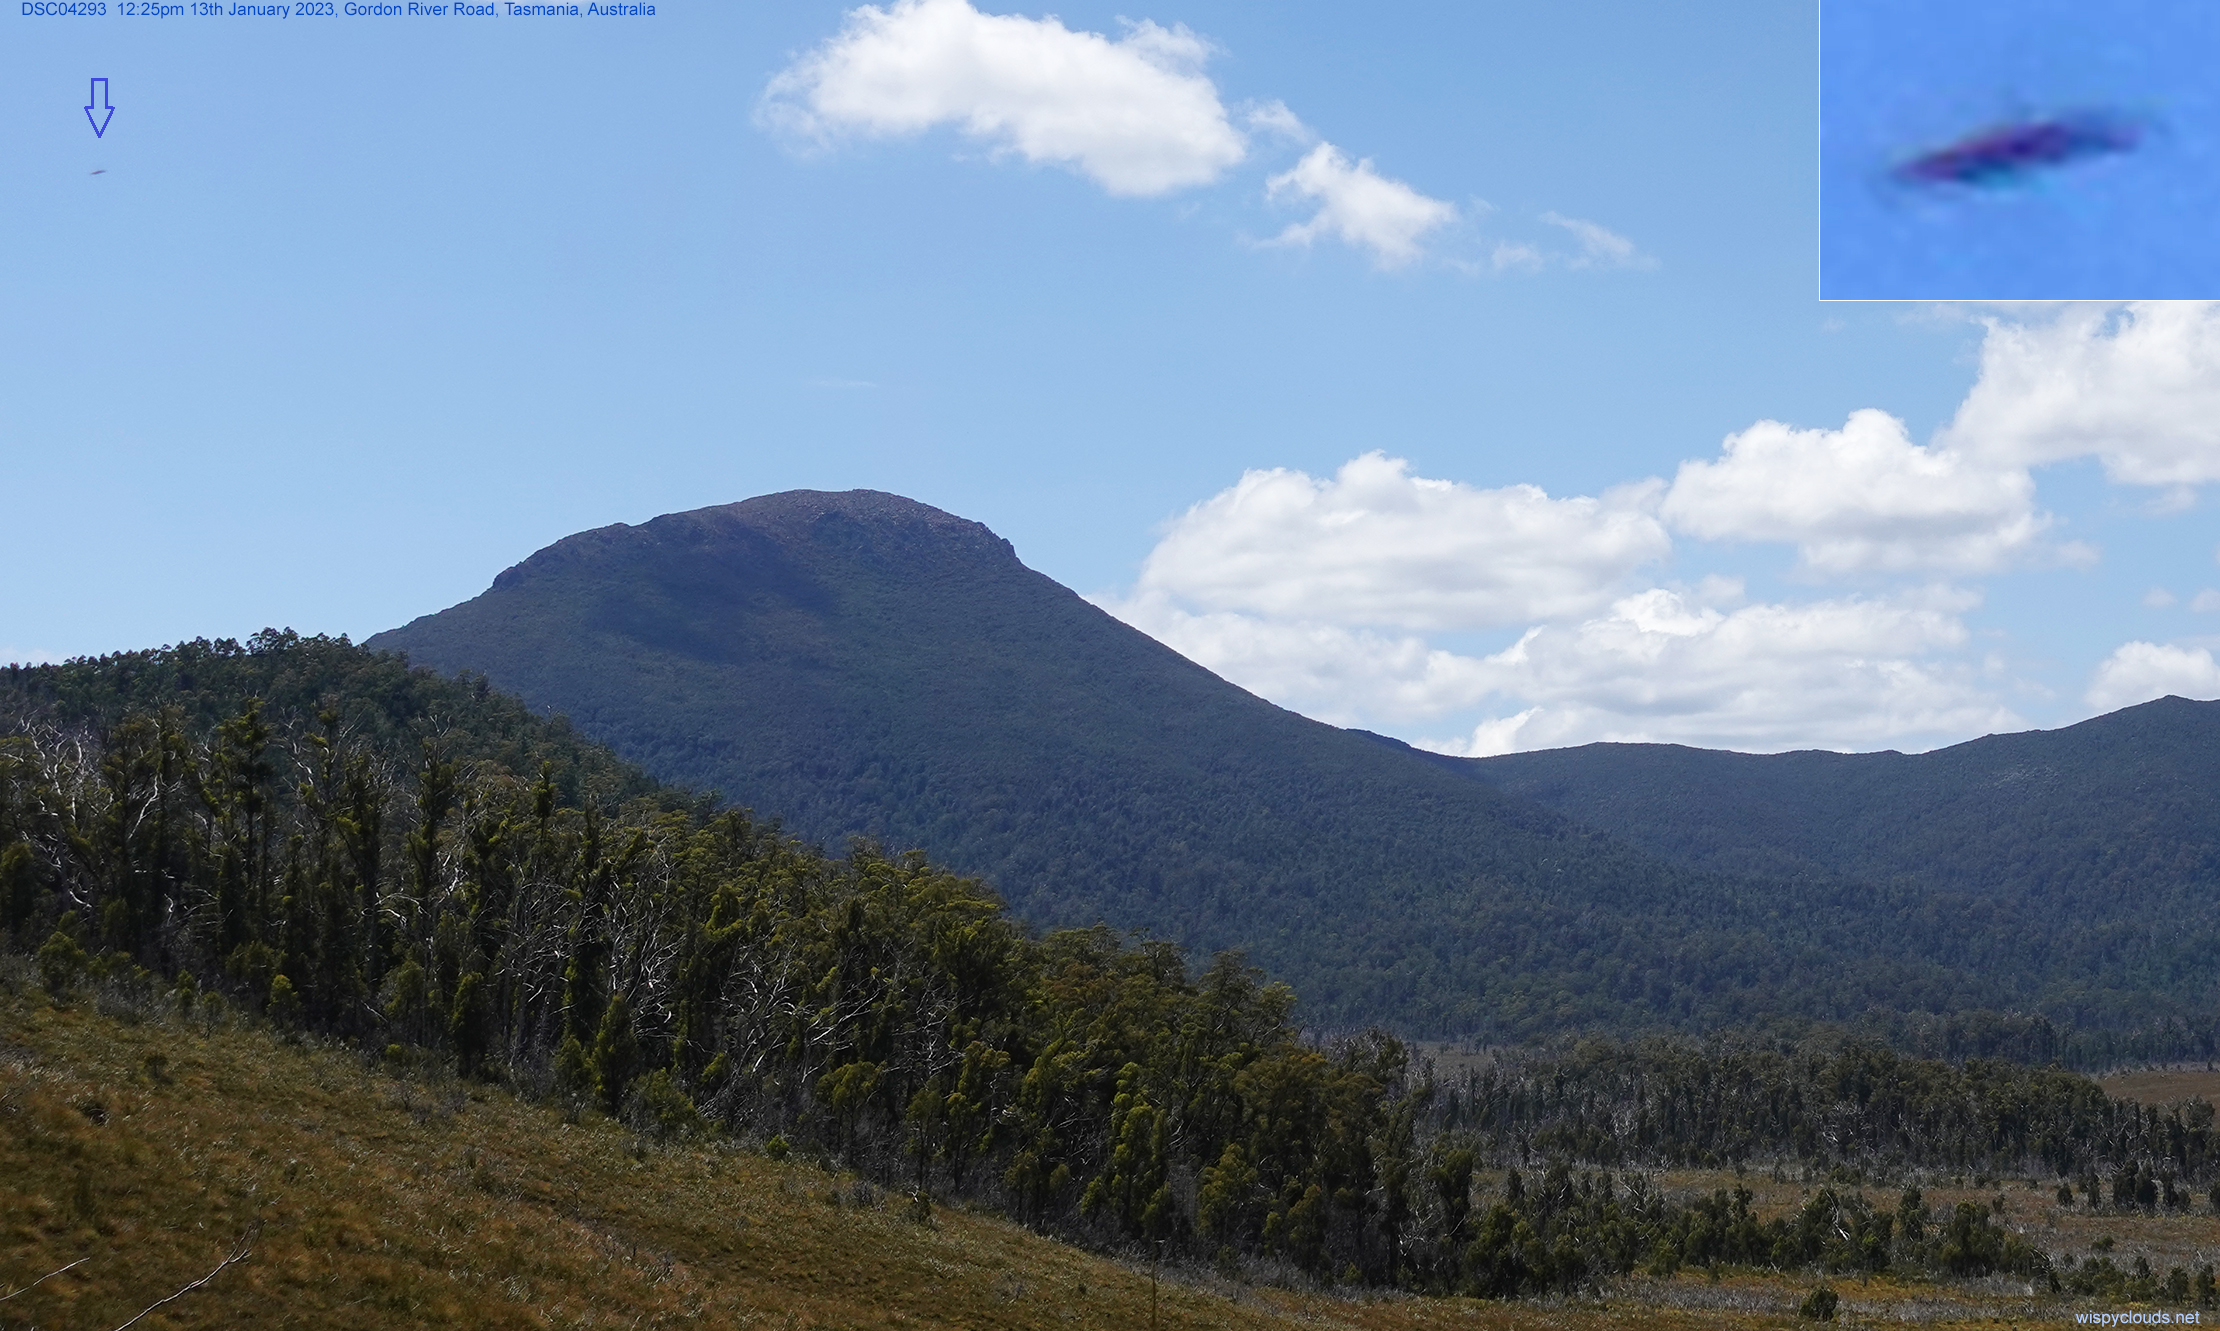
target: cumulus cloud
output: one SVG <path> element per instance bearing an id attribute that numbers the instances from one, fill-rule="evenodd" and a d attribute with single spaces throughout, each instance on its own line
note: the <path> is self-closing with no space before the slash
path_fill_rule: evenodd
<path id="1" fill-rule="evenodd" d="M 1289 226 L 1275 242 L 1307 246 L 1324 235 L 1370 251 L 1381 268 L 1400 267 L 1420 256 L 1424 236 L 1456 218 L 1456 209 L 1449 203 L 1423 195 L 1405 183 L 1379 175 L 1368 158 L 1353 162 L 1332 143 L 1318 143 L 1290 170 L 1269 179 L 1266 193 L 1272 200 L 1315 203 L 1318 208 L 1309 221 Z"/>
<path id="2" fill-rule="evenodd" d="M 1949 425 L 1921 445 L 1888 413 L 1858 410 L 1839 429 L 1802 429 L 1766 420 L 1726 439 L 1718 455 L 1683 462 L 1669 484 L 1651 481 L 1596 498 L 1554 499 L 1532 486 L 1486 490 L 1411 476 L 1407 465 L 1376 453 L 1354 460 L 1328 481 L 1286 470 L 1255 472 L 1172 523 L 1119 614 L 1232 679 L 1309 714 L 1342 723 L 1473 728 L 1432 746 L 1470 754 L 1605 740 L 1664 740 L 1739 748 L 1921 746 L 2024 725 L 2002 699 L 2024 688 L 2001 658 L 1976 652 L 1966 620 L 1979 596 L 1905 581 L 2095 558 L 2092 549 L 2052 538 L 2053 519 L 2036 505 L 2035 469 L 2071 458 L 2096 457 L 2116 482 L 2153 487 L 2157 512 L 2192 507 L 2197 486 L 2220 479 L 2220 304 L 2067 306 L 2062 313 L 1987 319 L 1978 380 Z M 1718 589 L 1654 588 L 1628 595 L 1629 577 L 1672 553 L 1668 536 L 1791 544 L 1807 573 L 1892 577 L 1897 590 L 1829 599 L 1747 605 Z M 2090 675 L 2083 702 L 2107 710 L 2170 693 L 2220 698 L 2213 647 L 2136 641 L 2121 646 Z M 1444 649 L 1429 634 L 1524 627 L 1515 644 L 1489 654 Z M 2220 614 L 2220 588 L 2180 594 L 2158 586 L 2142 596 L 2145 607 Z M 1505 243 L 1499 268 L 1558 266 L 1562 258 Z M 1633 252 L 1596 239 L 1597 260 Z"/>
<path id="3" fill-rule="evenodd" d="M 1631 578 L 1672 551 L 1656 480 L 1594 497 L 1553 498 L 1532 485 L 1488 489 L 1412 475 L 1408 462 L 1375 452 L 1353 459 L 1327 479 L 1288 469 L 1257 470 L 1169 523 L 1130 594 L 1097 604 L 1229 679 L 1287 707 L 1331 723 L 1436 735 L 1447 718 L 1474 730 L 1428 746 L 1473 754 L 1611 739 L 1676 741 L 1748 749 L 1934 744 L 2023 723 L 1999 700 L 2001 664 L 1974 662 L 1965 616 L 1980 600 L 1974 592 L 1931 586 L 1805 602 L 1746 603 L 1741 581 L 1713 576 L 1695 587 L 1647 587 Z M 1977 562 L 1964 531 L 2010 528 L 1998 515 L 2029 520 L 2025 488 L 1961 486 L 1970 499 L 1904 499 L 1899 488 L 1949 489 L 1954 471 L 1926 474 L 1897 423 L 1875 412 L 1840 431 L 1756 434 L 1681 489 L 1681 521 L 1733 522 L 1732 532 L 1793 540 L 1817 526 L 1826 540 L 1879 539 L 1874 533 L 1778 499 L 1769 511 L 1752 497 L 1811 471 L 1849 505 L 1894 495 L 1935 562 Z M 1510 628 L 1524 631 L 1501 651 L 1450 650 L 1430 636 Z M 1885 465 L 1856 462 L 1865 444 L 1879 450 Z"/>
<path id="4" fill-rule="evenodd" d="M 1469 736 L 1428 746 L 1473 755 L 1601 741 L 1689 743 L 1754 751 L 1799 747 L 1866 748 L 1909 741 L 1929 742 L 2025 725 L 1996 699 L 1991 683 L 1960 657 L 1969 635 L 1962 618 L 1977 598 L 1942 588 L 1886 597 L 1718 608 L 1674 590 L 1654 589 L 1615 602 L 1609 613 L 1576 625 L 1536 627 L 1509 649 L 1483 659 L 1492 691 L 1518 709 L 1481 722 Z"/>
<path id="5" fill-rule="evenodd" d="M 2156 644 L 2145 641 L 2133 641 L 2123 644 L 2096 668 L 2084 700 L 2099 711 L 2108 711 L 2170 695 L 2206 700 L 2220 698 L 2220 667 L 2209 649 Z"/>
<path id="6" fill-rule="evenodd" d="M 2147 486 L 2192 486 L 2220 479 L 2220 305 L 2206 302 L 2146 302 L 2120 307 L 2072 306 L 2048 321 L 1987 320 L 1978 380 L 1939 440 L 1950 447 L 2009 465 L 2036 465 L 2084 456 L 2097 456 L 2113 481 Z"/>
<path id="7" fill-rule="evenodd" d="M 1459 207 L 1378 172 L 1370 158 L 1353 159 L 1277 100 L 1248 101 L 1229 108 L 1204 70 L 1213 45 L 1184 26 L 1133 21 L 1119 37 L 1067 28 L 1058 18 L 984 13 L 968 0 L 897 0 L 850 10 L 836 33 L 771 78 L 756 106 L 756 122 L 799 143 L 827 147 L 849 139 L 900 138 L 949 127 L 1000 154 L 1077 171 L 1115 195 L 1154 196 L 1213 183 L 1251 155 L 1252 141 L 1306 149 L 1293 166 L 1266 179 L 1267 201 L 1309 211 L 1267 243 L 1307 247 L 1321 240 L 1338 240 L 1368 253 L 1381 270 L 1405 267 L 1426 254 L 1431 237 L 1460 219 Z M 1450 266 L 1470 272 L 1655 266 L 1629 239 L 1597 223 L 1552 212 L 1541 220 L 1572 237 L 1573 249 L 1503 240 L 1486 260 L 1448 257 Z"/>
<path id="8" fill-rule="evenodd" d="M 899 0 L 888 7 L 864 6 L 849 13 L 841 32 L 773 78 L 758 109 L 761 121 L 804 138 L 826 143 L 845 136 L 892 137 L 948 126 L 1027 161 L 1075 168 L 1115 195 L 1156 195 L 1213 181 L 1246 155 L 1246 143 L 1202 68 L 1211 48 L 1185 27 L 1134 23 L 1121 39 L 1067 29 L 1057 19 L 983 14 L 965 0 Z"/>
<path id="9" fill-rule="evenodd" d="M 1684 462 L 1659 512 L 1675 530 L 1701 538 L 1792 542 L 1806 568 L 1816 572 L 1989 571 L 2035 559 L 2087 564 L 2096 551 L 2078 543 L 2049 546 L 2042 539 L 2053 520 L 2035 507 L 2032 468 L 2077 457 L 2097 457 L 2115 481 L 2165 488 L 2153 503 L 2159 512 L 2179 512 L 2195 503 L 2194 485 L 2220 478 L 2220 305 L 2171 301 L 2115 307 L 2071 306 L 2048 320 L 1987 319 L 1978 379 L 1952 420 L 1927 446 L 1914 444 L 1900 421 L 1876 409 L 1854 412 L 1840 430 L 1802 430 L 1767 420 L 1727 439 L 1720 458 Z"/>
<path id="10" fill-rule="evenodd" d="M 1855 411 L 1840 430 L 1798 429 L 1768 419 L 1726 439 L 1720 458 L 1683 462 L 1659 512 L 1675 529 L 1701 538 L 1793 542 L 1807 568 L 1830 573 L 1924 569 L 1971 571 L 1995 569 L 2031 552 L 2049 520 L 2034 511 L 2034 481 L 2024 467 L 1994 465 L 1947 449 L 1915 445 L 1901 421 L 1879 410 Z"/>
<path id="11" fill-rule="evenodd" d="M 2096 552 L 2052 537 L 2053 519 L 2036 505 L 2036 469 L 2071 458 L 2096 457 L 2115 481 L 2152 487 L 2154 512 L 2182 512 L 2220 473 L 2220 304 L 2097 306 L 1987 320 L 1979 378 L 1950 424 L 1922 445 L 1884 411 L 1856 411 L 1836 430 L 1760 421 L 1673 475 L 1594 498 L 1557 499 L 1526 485 L 1487 490 L 1411 476 L 1407 464 L 1371 453 L 1324 481 L 1293 471 L 1256 471 L 1171 524 L 1119 614 L 1237 682 L 1320 719 L 1435 734 L 1472 727 L 1432 747 L 1473 754 L 1613 739 L 1675 741 L 1744 749 L 1918 747 L 2024 725 L 2003 700 L 2029 690 L 2000 656 L 1978 652 L 1966 623 L 1979 595 L 1913 582 L 2042 563 L 2088 562 Z M 1723 587 L 1630 589 L 1637 571 L 1672 554 L 1671 536 L 1793 545 L 1806 573 L 1875 577 L 1888 592 L 1747 605 Z M 2169 693 L 2220 698 L 2220 668 L 2209 645 L 2125 643 L 2089 676 L 2084 703 L 2113 709 Z M 2141 597 L 2145 608 L 2220 614 L 2220 588 L 2181 593 L 2155 586 Z M 1430 635 L 1507 627 L 1525 631 L 1502 651 L 1448 650 Z M 1562 266 L 1563 256 L 1504 243 L 1498 268 Z M 1633 252 L 1596 239 L 1598 260 Z"/>
<path id="12" fill-rule="evenodd" d="M 1651 511 L 1655 487 L 1634 487 L 1605 496 L 1556 499 L 1530 484 L 1488 489 L 1410 475 L 1408 462 L 1374 451 L 1349 461 L 1330 480 L 1287 469 L 1258 470 L 1174 520 L 1143 566 L 1138 592 L 1178 598 L 1203 609 L 1247 612 L 1318 623 L 1428 629 L 1496 627 L 1583 613 L 1602 605 L 1630 571 L 1669 552 L 1671 540 Z"/>
<path id="13" fill-rule="evenodd" d="M 1758 751 L 1813 746 L 1844 748 L 1938 742 L 2025 724 L 1996 698 L 1992 680 L 1963 658 L 1969 635 L 1962 617 L 1977 598 L 1949 588 L 1793 604 L 1733 605 L 1729 587 L 1693 590 L 1652 588 L 1620 599 L 1601 614 L 1577 622 L 1533 627 L 1505 650 L 1484 656 L 1448 652 L 1418 637 L 1226 611 L 1194 613 L 1155 593 L 1105 605 L 1120 617 L 1239 685 L 1328 723 L 1424 730 L 1427 721 L 1480 707 L 1494 712 L 1466 735 L 1418 742 L 1439 751 L 1473 756 L 1597 741 L 1681 742 Z"/>
<path id="14" fill-rule="evenodd" d="M 1097 598 L 1097 605 L 1191 659 L 1258 695 L 1329 724 L 1375 726 L 1425 722 L 1485 698 L 1490 687 L 1477 660 L 1434 647 L 1416 635 L 1381 632 L 1310 620 L 1288 620 L 1233 611 L 1193 611 L 1162 591 L 1146 591 L 1127 598 Z"/>

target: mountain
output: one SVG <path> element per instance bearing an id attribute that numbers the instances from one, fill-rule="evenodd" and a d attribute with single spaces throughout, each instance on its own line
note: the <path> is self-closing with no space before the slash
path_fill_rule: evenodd
<path id="1" fill-rule="evenodd" d="M 2209 885 L 2220 879 L 2220 703 L 2168 697 L 2052 731 L 1994 735 L 1923 754 L 1802 752 L 1756 755 L 1652 744 L 1600 744 L 1487 758 L 1436 760 L 1685 864 L 1760 875 L 1830 872 L 1989 892 L 2094 890 L 2090 900 L 2061 903 L 2088 910 L 2158 882 Z"/>
<path id="2" fill-rule="evenodd" d="M 502 573 L 483 596 L 369 640 L 441 672 L 476 671 L 669 782 L 718 790 L 815 840 L 865 835 L 987 879 L 1031 922 L 1145 928 L 1199 950 L 1238 946 L 1302 993 L 1308 1020 L 1500 1039 L 1579 1029 L 1685 1027 L 2035 1007 L 2076 1023 L 2116 1024 L 2193 1008 L 2205 995 L 2188 973 L 2125 969 L 2105 957 L 2061 982 L 2017 941 L 2058 931 L 2010 905 L 1796 863 L 1762 870 L 1676 862 L 1405 745 L 1312 722 L 1248 694 L 1114 619 L 1019 561 L 1010 545 L 983 526 L 890 494 L 791 492 L 576 534 Z"/>
<path id="3" fill-rule="evenodd" d="M 1924 754 L 1802 752 L 1755 756 L 1666 745 L 1603 744 L 1482 759 L 1435 759 L 1497 788 L 1532 800 L 1678 864 L 1699 870 L 1760 877 L 1839 876 L 2007 915 L 2030 933 L 2020 942 L 2032 962 L 2095 984 L 2103 972 L 2127 967 L 2166 987 L 2211 997 L 2220 945 L 2213 918 L 2220 881 L 2220 703 L 2168 697 L 2060 729 L 1991 736 Z"/>
<path id="4" fill-rule="evenodd" d="M 1655 868 L 1640 856 L 1592 846 L 1562 819 L 1364 737 L 1304 719 L 1234 687 L 1030 569 L 988 528 L 891 494 L 797 492 L 587 532 L 559 542 L 500 575 L 484 596 L 368 641 L 444 672 L 470 670 L 575 724 L 667 781 L 720 791 L 817 840 L 866 835 L 988 878 L 1033 922 L 1147 928 L 1206 949 L 1241 944 L 1335 1020 L 1387 1014 L 1433 1026 L 1478 1023 L 1471 983 L 1444 983 L 1438 968 L 1494 965 L 1503 946 L 1482 899 L 1548 912 L 1569 863 L 1588 865 L 1581 882 L 1637 892 Z"/>

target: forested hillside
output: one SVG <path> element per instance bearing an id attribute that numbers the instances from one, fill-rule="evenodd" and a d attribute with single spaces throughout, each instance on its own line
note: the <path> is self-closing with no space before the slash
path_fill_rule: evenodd
<path id="1" fill-rule="evenodd" d="M 1480 759 L 1436 759 L 1679 862 L 1736 873 L 1775 876 L 1829 872 L 1873 880 L 1907 880 L 1938 888 L 2033 894 L 2082 911 L 2164 884 L 2170 890 L 2220 879 L 2220 704 L 2167 697 L 2057 730 L 1995 735 L 1923 754 L 1805 752 L 1753 755 L 1665 745 L 1601 744 Z"/>
<path id="2" fill-rule="evenodd" d="M 1035 923 L 1147 928 L 1203 951 L 1237 944 L 1305 989 L 1313 1016 L 1344 1023 L 1379 1018 L 1439 1029 L 1532 1028 L 1559 1020 L 1536 1006 L 1580 1006 L 1604 1021 L 1626 1002 L 1588 985 L 1532 997 L 1525 965 L 1503 969 L 1495 938 L 1512 928 L 1567 977 L 1584 966 L 1562 940 L 1599 899 L 1671 900 L 1686 888 L 1645 859 L 1569 834 L 1563 820 L 1264 702 L 1222 681 L 1028 569 L 987 528 L 890 495 L 783 495 L 572 536 L 503 574 L 483 597 L 370 641 L 442 671 L 473 670 L 557 713 L 659 776 L 776 812 L 796 831 L 831 844 L 866 834 L 987 878 Z"/>
<path id="3" fill-rule="evenodd" d="M 1304 994 L 1303 1021 L 1506 1040 L 1576 1030 L 1706 1029 L 1833 1020 L 1880 1028 L 1912 1018 L 1996 1031 L 2037 1015 L 2061 1029 L 2144 1033 L 2182 1054 L 2211 1047 L 2212 946 L 2220 904 L 2146 892 L 2137 878 L 2106 883 L 2109 920 L 2151 922 L 2164 906 L 2169 927 L 2081 947 L 2057 896 L 1970 891 L 1897 876 L 1879 881 L 1806 858 L 1680 864 L 1477 780 L 1469 767 L 1295 716 L 1229 685 L 1029 569 L 986 527 L 888 494 L 795 492 L 571 536 L 506 571 L 483 596 L 372 640 L 443 672 L 477 670 L 658 775 L 781 816 L 797 833 L 835 845 L 859 832 L 987 879 L 1035 924 L 1146 928 L 1196 953 L 1237 945 Z"/>
<path id="4" fill-rule="evenodd" d="M 907 1180 L 921 1210 L 936 1191 L 989 1192 L 1035 1223 L 1101 1236 L 1171 1237 L 1201 1224 L 1221 1243 L 1255 1247 L 1300 1207 L 1292 1253 L 1307 1264 L 1383 1259 L 1367 1209 L 1330 1200 L 1372 1191 L 1371 1140 L 1408 1114 L 1403 1050 L 1384 1036 L 1322 1051 L 1299 1044 L 1286 1020 L 1293 997 L 1228 956 L 1197 976 L 1169 944 L 1130 946 L 1101 929 L 1030 938 L 983 888 L 910 855 L 891 859 L 866 846 L 834 860 L 747 817 L 687 800 L 476 683 L 444 681 L 340 642 L 268 632 L 245 646 L 224 641 L 9 672 L 0 693 L 0 927 L 58 1000 L 95 985 L 156 1006 L 241 1005 L 279 1027 L 356 1040 L 401 1067 L 423 1059 L 626 1120 L 651 1137 L 684 1133 L 710 1121 Z M 1207 1223 L 1169 1185 L 1225 1159 L 1244 1162 Z"/>
<path id="5" fill-rule="evenodd" d="M 2017 964 L 2087 988 L 2124 976 L 2208 1007 L 2220 996 L 2220 703 L 2166 698 L 2054 731 L 1992 736 L 1929 753 L 1744 755 L 1661 745 L 1597 745 L 1476 760 L 1436 759 L 1676 863 L 1699 870 L 1783 879 L 1835 878 L 1866 884 L 1874 894 L 1913 892 L 1943 911 L 1993 920 L 1990 940 L 1968 939 L 1968 965 Z"/>
<path id="6" fill-rule="evenodd" d="M 1645 1172 L 1666 1165 L 1797 1161 L 1909 1184 L 1909 1171 L 1983 1169 L 2109 1180 L 2097 1206 L 2181 1210 L 2220 1172 L 2209 1106 L 2156 1111 L 2107 1101 L 2091 1081 L 2063 1072 L 1910 1060 L 1858 1042 L 1589 1045 L 1446 1078 L 1379 1031 L 1324 1043 L 1301 1038 L 1289 1019 L 1298 999 L 1230 954 L 1192 971 L 1177 947 L 1089 929 L 1032 936 L 977 882 L 863 844 L 834 859 L 751 818 L 664 787 L 474 681 L 447 681 L 338 641 L 272 634 L 7 672 L 0 694 L 0 940 L 10 976 L 33 972 L 50 1002 L 219 1027 L 246 1021 L 347 1042 L 393 1070 L 436 1069 L 627 1123 L 648 1142 L 714 1131 L 860 1168 L 924 1218 L 947 1197 L 981 1198 L 1043 1228 L 1102 1245 L 1157 1241 L 1194 1260 L 1275 1263 L 1313 1278 L 1506 1296 L 1582 1288 L 1636 1266 L 1739 1265 L 2049 1279 L 2054 1261 L 1980 1203 L 1936 1212 L 1911 1187 L 1888 1209 L 1830 1191 L 1789 1213 L 1758 1214 L 1745 1194 L 1668 1197 Z M 1497 1194 L 1474 1182 L 1480 1167 L 1508 1170 Z"/>

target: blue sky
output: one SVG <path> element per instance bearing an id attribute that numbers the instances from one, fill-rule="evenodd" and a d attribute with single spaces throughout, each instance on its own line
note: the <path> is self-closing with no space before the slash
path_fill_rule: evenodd
<path id="1" fill-rule="evenodd" d="M 2214 170 L 2220 97 L 2211 73 L 2220 60 L 2220 9 L 2199 0 L 1950 0 L 1831 0 L 1825 11 L 1822 70 L 1824 295 L 1843 298 L 2026 299 L 2212 298 L 2220 295 L 2220 248 L 2211 243 L 2210 219 L 2220 204 L 2220 171 Z M 1905 188 L 1890 178 L 1907 160 L 2015 124 L 2091 121 L 2120 127 L 2133 150 L 2095 154 L 2005 185 Z"/>
<path id="2" fill-rule="evenodd" d="M 2158 689 L 2220 695 L 2220 592 L 2204 484 L 2220 474 L 2220 349 L 2204 307 L 1975 309 L 1817 302 L 1817 13 L 1811 5 L 1130 6 L 728 5 L 679 0 L 629 19 L 0 18 L 0 241 L 9 279 L 0 307 L 0 656 L 51 658 L 285 625 L 360 637 L 477 594 L 501 568 L 571 531 L 795 487 L 890 489 L 988 523 L 1040 569 L 1240 682 L 1307 713 L 1472 752 L 1610 737 L 1746 746 L 1923 747 L 1995 729 L 2066 722 Z M 115 120 L 95 139 L 82 111 L 90 77 L 109 78 Z"/>

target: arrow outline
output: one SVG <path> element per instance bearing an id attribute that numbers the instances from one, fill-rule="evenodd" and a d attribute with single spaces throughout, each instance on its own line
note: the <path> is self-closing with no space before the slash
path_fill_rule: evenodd
<path id="1" fill-rule="evenodd" d="M 111 121 L 115 109 L 109 100 L 109 80 L 105 77 L 92 77 L 90 81 L 89 103 L 84 110 L 98 138 L 104 138 L 105 129 Z M 93 117 L 96 108 L 105 113 L 98 118 Z"/>

